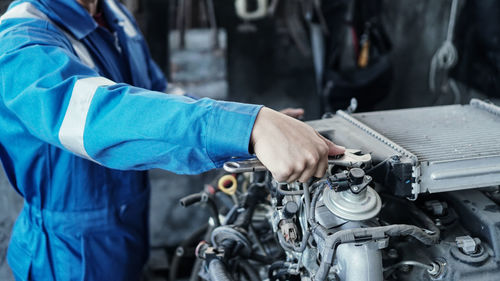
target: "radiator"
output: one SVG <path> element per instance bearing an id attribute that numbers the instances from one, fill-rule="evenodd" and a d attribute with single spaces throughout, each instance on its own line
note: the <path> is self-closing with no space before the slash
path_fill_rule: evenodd
<path id="1" fill-rule="evenodd" d="M 408 178 L 400 173 L 393 174 L 394 178 L 401 177 L 398 189 L 406 185 L 410 197 L 416 198 L 419 193 L 430 192 L 440 192 L 491 186 L 500 184 L 500 107 L 474 99 L 467 105 L 454 105 L 360 113 L 350 115 L 343 111 L 338 111 L 333 118 L 310 122 L 313 126 L 336 142 L 347 147 L 357 148 L 369 153 L 381 162 L 386 157 L 396 156 L 407 166 L 411 167 L 411 173 L 408 167 Z M 385 179 L 394 184 L 398 179 Z M 395 169 L 393 164 L 387 169 Z"/>

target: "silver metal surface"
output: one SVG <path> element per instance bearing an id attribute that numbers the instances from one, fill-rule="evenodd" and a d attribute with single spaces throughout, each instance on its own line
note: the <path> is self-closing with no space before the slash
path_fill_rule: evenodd
<path id="1" fill-rule="evenodd" d="M 328 164 L 334 164 L 338 166 L 346 167 L 359 168 L 370 168 L 372 159 L 370 154 L 361 154 L 360 155 L 361 151 L 356 149 L 347 149 L 342 156 L 336 157 L 329 157 Z"/>
<path id="2" fill-rule="evenodd" d="M 352 243 L 342 244 L 338 247 L 337 251 L 338 269 L 340 280 L 347 281 L 383 281 L 383 276 L 382 255 L 377 242 L 368 242 L 360 245 Z"/>
<path id="3" fill-rule="evenodd" d="M 253 159 L 244 160 L 240 161 L 234 161 L 226 162 L 223 167 L 226 172 L 230 173 L 234 173 L 253 172 L 266 171 L 267 169 L 257 158 L 253 158 Z"/>
<path id="4" fill-rule="evenodd" d="M 353 114 L 351 117 L 364 126 L 369 135 L 380 140 L 401 153 L 407 151 L 413 155 L 417 161 L 414 165 L 415 181 L 420 184 L 418 192 L 439 192 L 489 186 L 500 184 L 500 107 L 477 100 L 472 100 L 470 105 L 454 105 Z M 381 135 L 369 132 L 373 131 Z"/>
<path id="5" fill-rule="evenodd" d="M 354 167 L 363 168 L 371 166 L 371 155 L 367 154 L 359 154 L 361 150 L 353 149 L 346 149 L 345 153 L 337 157 L 329 157 L 328 161 L 330 165 L 333 164 L 344 167 Z M 251 159 L 238 161 L 230 161 L 225 163 L 223 167 L 226 172 L 232 173 L 253 172 L 266 171 L 267 169 L 256 157 Z"/>
<path id="6" fill-rule="evenodd" d="M 469 255 L 473 254 L 477 252 L 478 246 L 481 242 L 478 238 L 472 238 L 472 237 L 468 235 L 466 236 L 460 236 L 455 239 L 458 248 L 462 250 L 465 254 Z"/>
<path id="7" fill-rule="evenodd" d="M 323 202 L 330 211 L 337 216 L 343 219 L 353 221 L 363 221 L 368 220 L 376 216 L 381 209 L 382 205 L 380 197 L 376 191 L 367 185 L 366 189 L 358 194 L 354 194 L 349 190 L 338 192 L 328 188 L 324 192 Z"/>
<path id="8" fill-rule="evenodd" d="M 417 157 L 412 153 L 391 140 L 365 124 L 361 122 L 352 116 L 341 110 L 339 110 L 336 114 L 361 129 L 366 133 L 388 146 L 396 152 L 395 156 L 396 155 L 400 154 L 409 158 L 416 164 L 418 160 Z"/>

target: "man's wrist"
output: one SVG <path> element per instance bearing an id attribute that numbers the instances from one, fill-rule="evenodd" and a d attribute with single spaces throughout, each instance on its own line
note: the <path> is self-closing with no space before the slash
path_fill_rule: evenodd
<path id="1" fill-rule="evenodd" d="M 265 124 L 265 117 L 270 109 L 266 107 L 262 107 L 259 111 L 256 117 L 254 125 L 252 129 L 252 131 L 249 144 L 249 152 L 250 154 L 254 154 L 255 152 L 254 148 L 257 141 L 260 137 L 261 136 L 262 126 L 264 122 Z"/>

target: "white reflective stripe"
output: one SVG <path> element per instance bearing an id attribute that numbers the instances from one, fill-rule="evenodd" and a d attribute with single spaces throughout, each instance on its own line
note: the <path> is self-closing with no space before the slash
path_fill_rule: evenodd
<path id="1" fill-rule="evenodd" d="M 70 42 L 77 55 L 80 59 L 82 63 L 91 68 L 95 69 L 95 64 L 90 54 L 84 44 L 79 41 L 67 32 L 61 29 L 54 23 L 43 13 L 36 8 L 35 6 L 28 2 L 25 2 L 15 6 L 7 11 L 0 19 L 0 25 L 3 20 L 9 19 L 20 18 L 28 18 L 44 20 L 49 22 L 60 30 L 66 37 Z"/>
<path id="2" fill-rule="evenodd" d="M 128 37 L 133 37 L 137 36 L 138 33 L 136 29 L 125 13 L 118 6 L 115 1 L 116 0 L 108 0 L 107 2 L 112 11 L 116 14 L 121 18 L 123 19 L 123 21 L 119 23 L 124 29 L 124 30 Z"/>
<path id="3" fill-rule="evenodd" d="M 1 24 L 3 20 L 9 19 L 20 18 L 31 18 L 45 20 L 50 22 L 49 18 L 44 14 L 33 6 L 32 4 L 28 2 L 24 2 L 24 3 L 19 4 L 10 9 L 0 17 L 0 24 Z"/>
<path id="4" fill-rule="evenodd" d="M 112 81 L 103 77 L 92 77 L 88 78 L 80 79 L 75 83 L 65 116 L 59 131 L 59 139 L 62 145 L 69 150 L 90 160 L 95 161 L 88 154 L 84 145 L 84 133 L 86 121 L 92 100 L 98 88 L 104 86 L 114 85 L 115 83 Z"/>

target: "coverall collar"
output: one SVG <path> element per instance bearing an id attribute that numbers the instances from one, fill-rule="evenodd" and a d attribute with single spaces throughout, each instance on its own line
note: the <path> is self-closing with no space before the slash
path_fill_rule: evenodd
<path id="1" fill-rule="evenodd" d="M 98 27 L 98 25 L 86 9 L 75 0 L 39 0 L 45 5 L 47 9 L 51 11 L 50 18 L 61 26 L 66 28 L 79 40 L 84 38 Z M 106 1 L 101 0 L 104 5 Z"/>

